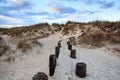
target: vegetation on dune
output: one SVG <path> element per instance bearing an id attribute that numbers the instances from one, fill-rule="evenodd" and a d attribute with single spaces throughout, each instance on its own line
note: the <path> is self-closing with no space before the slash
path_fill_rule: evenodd
<path id="1" fill-rule="evenodd" d="M 0 55 L 1 57 L 4 53 L 5 55 L 5 53 L 9 48 L 10 47 L 6 45 L 4 39 L 3 41 L 2 37 L 0 37 Z"/>
<path id="2" fill-rule="evenodd" d="M 19 41 L 18 45 L 17 43 L 17 48 L 21 50 L 23 51 L 21 52 L 26 52 L 27 50 L 33 48 L 30 46 L 31 45 L 23 41 Z"/>
<path id="3" fill-rule="evenodd" d="M 76 34 L 77 30 L 81 31 L 82 35 L 78 36 L 75 40 L 74 38 L 74 44 L 79 43 L 79 44 L 84 43 L 88 45 L 100 46 L 105 45 L 102 43 L 108 42 L 112 43 L 116 43 L 119 44 L 120 42 L 120 21 L 116 22 L 102 21 L 97 21 L 85 23 L 75 22 L 69 21 L 65 24 L 62 24 L 54 23 L 51 25 L 50 25 L 47 23 L 41 23 L 33 25 L 20 27 L 12 28 L 8 29 L 4 28 L 0 28 L 0 34 L 3 34 L 8 35 L 12 37 L 22 38 L 24 37 L 28 37 L 28 39 L 29 39 L 34 36 L 34 38 L 43 38 L 49 36 L 49 35 L 54 33 L 63 29 L 62 33 L 63 35 L 63 36 L 72 34 Z M 24 48 L 25 47 L 30 45 L 24 44 Z M 23 45 L 23 43 L 19 44 L 17 45 Z"/>
<path id="4" fill-rule="evenodd" d="M 115 43 L 119 44 L 120 42 L 120 22 L 113 22 L 103 21 L 99 21 L 84 23 L 74 22 L 68 21 L 66 24 L 62 34 L 65 35 L 70 35 L 72 32 L 72 34 L 76 34 L 77 29 L 78 30 L 80 31 L 82 35 L 80 35 L 76 38 L 74 37 L 75 39 L 71 41 L 75 44 L 84 44 L 94 46 L 100 47 L 106 44 L 107 43 Z"/>
<path id="5" fill-rule="evenodd" d="M 44 34 L 52 34 L 57 31 L 60 31 L 61 30 L 61 26 L 60 28 L 59 24 L 55 23 L 51 25 L 50 25 L 47 23 L 41 23 L 37 24 L 28 26 L 18 27 L 8 29 L 4 28 L 0 28 L 0 34 L 12 36 L 10 37 L 22 37 L 35 35 L 35 33 L 40 33 L 42 36 L 42 33 L 44 37 Z M 26 35 L 23 34 L 26 33 Z"/>
<path id="6" fill-rule="evenodd" d="M 21 50 L 22 52 L 26 52 L 31 49 L 34 47 L 32 46 L 37 46 L 42 47 L 43 45 L 43 44 L 35 39 L 30 39 L 26 40 L 23 40 L 19 41 L 17 45 L 17 49 Z"/>

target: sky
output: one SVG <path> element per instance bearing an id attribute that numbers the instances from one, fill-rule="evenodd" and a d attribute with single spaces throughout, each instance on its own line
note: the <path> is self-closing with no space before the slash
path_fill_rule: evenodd
<path id="1" fill-rule="evenodd" d="M 49 24 L 56 23 L 65 23 L 68 21 L 81 22 L 85 22 L 99 20 L 117 21 L 120 21 L 120 0 L 0 0 L 0 26 L 5 26 L 26 25 L 30 25 L 39 23 L 48 22 Z"/>

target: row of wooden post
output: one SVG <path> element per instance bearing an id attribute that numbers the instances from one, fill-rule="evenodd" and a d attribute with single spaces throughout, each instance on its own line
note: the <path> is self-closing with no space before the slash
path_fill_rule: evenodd
<path id="1" fill-rule="evenodd" d="M 55 47 L 55 55 L 53 54 L 49 56 L 49 75 L 52 76 L 53 76 L 55 71 L 56 65 L 56 58 L 58 58 L 60 50 L 61 44 L 62 43 L 58 42 L 58 46 Z M 48 80 L 48 76 L 44 73 L 43 72 L 39 72 L 33 76 L 33 80 Z"/>
<path id="2" fill-rule="evenodd" d="M 68 42 L 67 40 L 68 50 L 70 50 L 70 57 L 72 58 L 76 58 L 76 50 L 72 48 L 72 45 L 69 40 Z"/>
<path id="3" fill-rule="evenodd" d="M 49 75 L 52 76 L 53 76 L 55 71 L 56 65 L 56 60 L 59 56 L 61 46 L 61 42 L 58 42 L 58 44 L 55 48 L 55 56 L 54 54 L 50 55 L 49 62 Z"/>
<path id="4" fill-rule="evenodd" d="M 76 71 L 75 72 L 77 76 L 81 77 L 85 77 L 86 75 L 86 64 L 82 62 L 80 62 L 76 64 Z M 70 49 L 70 57 L 74 59 L 76 58 L 76 50 L 72 48 L 72 45 L 70 41 L 67 41 L 68 49 L 69 51 Z"/>
<path id="5" fill-rule="evenodd" d="M 33 80 L 48 80 L 48 76 L 44 73 L 43 72 L 39 72 L 33 76 Z"/>
<path id="6" fill-rule="evenodd" d="M 86 64 L 82 62 L 78 63 L 76 65 L 76 71 L 75 72 L 77 76 L 81 77 L 85 77 L 86 75 Z M 59 56 L 61 45 L 60 41 L 59 43 L 58 41 L 58 46 L 55 47 L 55 55 L 53 56 L 50 56 L 50 59 L 52 57 L 53 60 L 54 58 L 53 64 L 55 61 L 55 64 L 56 64 L 56 58 L 60 57 Z M 70 57 L 74 59 L 76 58 L 76 50 L 72 48 L 72 43 L 71 45 L 70 41 L 67 42 L 68 48 L 69 51 L 70 49 Z M 50 67 L 50 76 L 53 76 L 54 74 L 55 68 L 56 65 L 52 65 L 54 66 L 54 67 Z M 52 62 L 53 61 L 50 61 L 50 65 Z"/>
<path id="7" fill-rule="evenodd" d="M 61 46 L 61 42 L 58 42 L 58 46 L 55 47 L 55 54 L 50 55 L 49 58 L 49 75 L 52 76 L 53 76 L 55 71 L 57 60 L 56 60 L 59 56 Z M 86 64 L 81 62 L 76 64 L 76 69 L 75 74 L 79 77 L 85 77 L 86 75 Z M 48 80 L 48 76 L 44 73 L 42 72 L 40 72 L 38 73 L 33 76 L 33 80 Z M 76 50 L 74 49 L 72 49 L 72 45 L 70 41 L 67 41 L 68 49 L 69 51 L 70 49 L 70 57 L 74 59 L 76 58 Z"/>

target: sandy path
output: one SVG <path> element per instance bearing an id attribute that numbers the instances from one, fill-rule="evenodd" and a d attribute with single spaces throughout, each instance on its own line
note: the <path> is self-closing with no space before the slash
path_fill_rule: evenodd
<path id="1" fill-rule="evenodd" d="M 82 79 L 78 77 L 76 76 L 75 75 L 75 66 L 77 62 L 85 62 L 87 65 L 87 74 L 86 78 L 83 78 L 82 80 L 119 80 L 120 78 L 120 60 L 119 58 L 115 56 L 111 56 L 105 52 L 101 49 L 87 49 L 74 47 L 77 51 L 77 59 L 74 59 L 70 58 L 70 51 L 67 50 L 67 48 L 66 41 L 63 41 L 62 46 L 59 58 L 58 59 L 58 65 L 56 69 L 56 80 L 81 80 Z"/>
<path id="2" fill-rule="evenodd" d="M 55 75 L 53 77 L 49 77 L 49 80 L 119 80 L 120 78 L 120 58 L 116 57 L 117 56 L 112 56 L 106 53 L 104 50 L 100 49 L 91 49 L 79 48 L 74 46 L 77 52 L 77 59 L 71 59 L 70 56 L 70 52 L 67 48 L 66 41 L 65 39 L 62 43 L 62 47 L 61 48 L 59 57 L 57 61 L 57 66 L 55 71 Z M 36 47 L 31 51 L 30 51 L 26 54 L 23 55 L 19 57 L 15 63 L 8 63 L 3 61 L 6 56 L 0 57 L 0 80 L 32 80 L 33 75 L 38 72 L 45 72 L 48 76 L 49 72 L 49 68 L 48 64 L 49 60 L 49 56 L 50 54 L 54 54 L 55 49 L 53 48 L 56 46 L 59 39 L 60 32 L 55 34 L 50 36 L 46 38 L 40 39 L 39 40 L 43 45 L 43 47 L 42 48 L 38 47 Z M 82 79 L 76 76 L 75 75 L 75 66 L 77 62 L 85 62 L 87 65 L 87 77 Z M 19 51 L 15 53 L 17 54 L 21 53 Z M 19 56 L 18 54 L 17 56 Z"/>

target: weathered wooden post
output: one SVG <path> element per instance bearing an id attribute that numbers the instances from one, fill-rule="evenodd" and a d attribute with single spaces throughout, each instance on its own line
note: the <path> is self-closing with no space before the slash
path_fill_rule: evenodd
<path id="1" fill-rule="evenodd" d="M 61 42 L 58 42 L 58 47 L 61 48 Z"/>
<path id="2" fill-rule="evenodd" d="M 33 80 L 48 80 L 48 76 L 44 73 L 43 72 L 39 72 L 33 76 Z"/>
<path id="3" fill-rule="evenodd" d="M 67 45 L 70 45 L 70 41 L 67 41 Z"/>
<path id="4" fill-rule="evenodd" d="M 77 63 L 76 66 L 76 75 L 82 78 L 86 76 L 86 64 L 84 63 Z"/>
<path id="5" fill-rule="evenodd" d="M 57 58 L 58 58 L 60 51 L 60 47 L 56 46 L 55 49 L 55 54 Z"/>
<path id="6" fill-rule="evenodd" d="M 72 50 L 72 45 L 70 45 L 72 44 L 68 45 L 68 50 Z"/>
<path id="7" fill-rule="evenodd" d="M 72 58 L 76 58 L 76 50 L 74 48 L 72 51 L 71 49 L 70 56 Z"/>
<path id="8" fill-rule="evenodd" d="M 52 76 L 54 75 L 54 73 L 56 66 L 56 56 L 54 55 L 50 55 L 49 60 L 49 75 Z"/>

